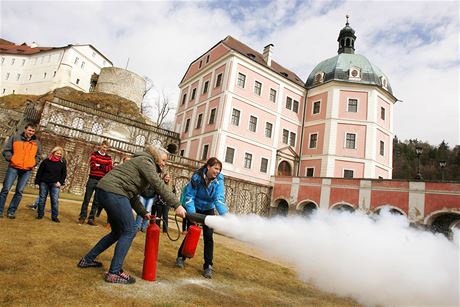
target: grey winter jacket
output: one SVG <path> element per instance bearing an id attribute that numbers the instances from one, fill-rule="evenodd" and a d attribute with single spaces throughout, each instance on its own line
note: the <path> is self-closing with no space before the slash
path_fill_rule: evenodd
<path id="1" fill-rule="evenodd" d="M 115 168 L 98 181 L 97 188 L 116 194 L 125 196 L 129 198 L 133 209 L 143 217 L 147 212 L 138 199 L 138 195 L 144 191 L 147 187 L 150 184 L 156 192 L 159 195 L 169 204 L 176 208 L 181 205 L 177 198 L 159 176 L 155 162 L 157 159 L 158 153 L 151 148 L 147 148 L 148 151 L 139 152 L 134 154 L 133 158 Z"/>

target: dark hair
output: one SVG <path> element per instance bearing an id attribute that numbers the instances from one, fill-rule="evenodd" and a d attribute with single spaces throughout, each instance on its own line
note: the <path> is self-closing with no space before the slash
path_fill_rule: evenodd
<path id="1" fill-rule="evenodd" d="M 217 164 L 219 164 L 219 165 L 222 170 L 222 163 L 219 159 L 215 157 L 211 157 L 211 159 L 210 157 L 202 168 L 209 167 L 207 166 L 211 167 Z"/>
<path id="2" fill-rule="evenodd" d="M 109 142 L 107 140 L 103 140 L 105 141 L 102 141 L 101 145 L 109 146 Z"/>
<path id="3" fill-rule="evenodd" d="M 36 124 L 35 124 L 31 122 L 30 122 L 26 124 L 24 128 L 25 129 L 30 128 L 28 127 L 35 129 L 36 129 Z"/>

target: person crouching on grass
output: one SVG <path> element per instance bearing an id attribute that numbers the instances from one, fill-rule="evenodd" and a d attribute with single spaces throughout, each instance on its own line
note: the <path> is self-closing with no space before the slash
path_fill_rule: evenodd
<path id="1" fill-rule="evenodd" d="M 115 168 L 100 180 L 96 188 L 96 196 L 102 207 L 106 210 L 111 227 L 111 232 L 102 238 L 78 263 L 78 267 L 82 268 L 95 267 L 101 267 L 102 263 L 94 259 L 113 244 L 117 242 L 109 270 L 105 275 L 104 280 L 111 283 L 131 284 L 135 282 L 134 278 L 123 271 L 123 263 L 136 233 L 134 226 L 134 217 L 132 209 L 145 218 L 150 218 L 150 213 L 146 211 L 140 202 L 138 196 L 149 184 L 156 190 L 158 194 L 176 209 L 176 214 L 181 217 L 185 217 L 186 212 L 174 194 L 164 183 L 158 174 L 166 162 L 168 155 L 167 149 L 147 145 L 145 151 L 136 153 L 131 159 Z"/>
<path id="2" fill-rule="evenodd" d="M 206 215 L 213 215 L 216 207 L 219 215 L 223 215 L 227 213 L 228 209 L 225 203 L 225 199 L 224 176 L 220 173 L 222 168 L 222 163 L 217 158 L 212 157 L 199 169 L 193 174 L 183 193 L 185 193 L 185 205 L 187 213 L 198 213 Z M 203 224 L 204 257 L 203 276 L 206 278 L 212 278 L 213 252 L 213 229 Z M 182 254 L 182 250 L 184 245 L 185 238 L 178 251 L 176 262 L 176 266 L 180 268 L 184 268 L 184 264 L 185 258 Z"/>

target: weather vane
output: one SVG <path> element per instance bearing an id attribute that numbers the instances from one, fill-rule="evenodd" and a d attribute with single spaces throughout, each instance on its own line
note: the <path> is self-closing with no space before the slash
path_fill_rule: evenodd
<path id="1" fill-rule="evenodd" d="M 349 25 L 348 18 L 349 20 L 349 16 L 347 13 L 346 17 L 347 21 L 346 20 L 346 25 Z"/>

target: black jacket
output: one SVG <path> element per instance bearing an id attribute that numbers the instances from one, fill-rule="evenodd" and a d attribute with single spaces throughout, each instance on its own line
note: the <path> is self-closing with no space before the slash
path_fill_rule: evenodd
<path id="1" fill-rule="evenodd" d="M 64 186 L 67 173 L 65 160 L 61 159 L 60 161 L 54 162 L 48 159 L 43 160 L 38 169 L 35 179 L 35 184 L 40 184 L 41 182 L 48 183 L 54 183 L 61 182 L 59 183 Z"/>

